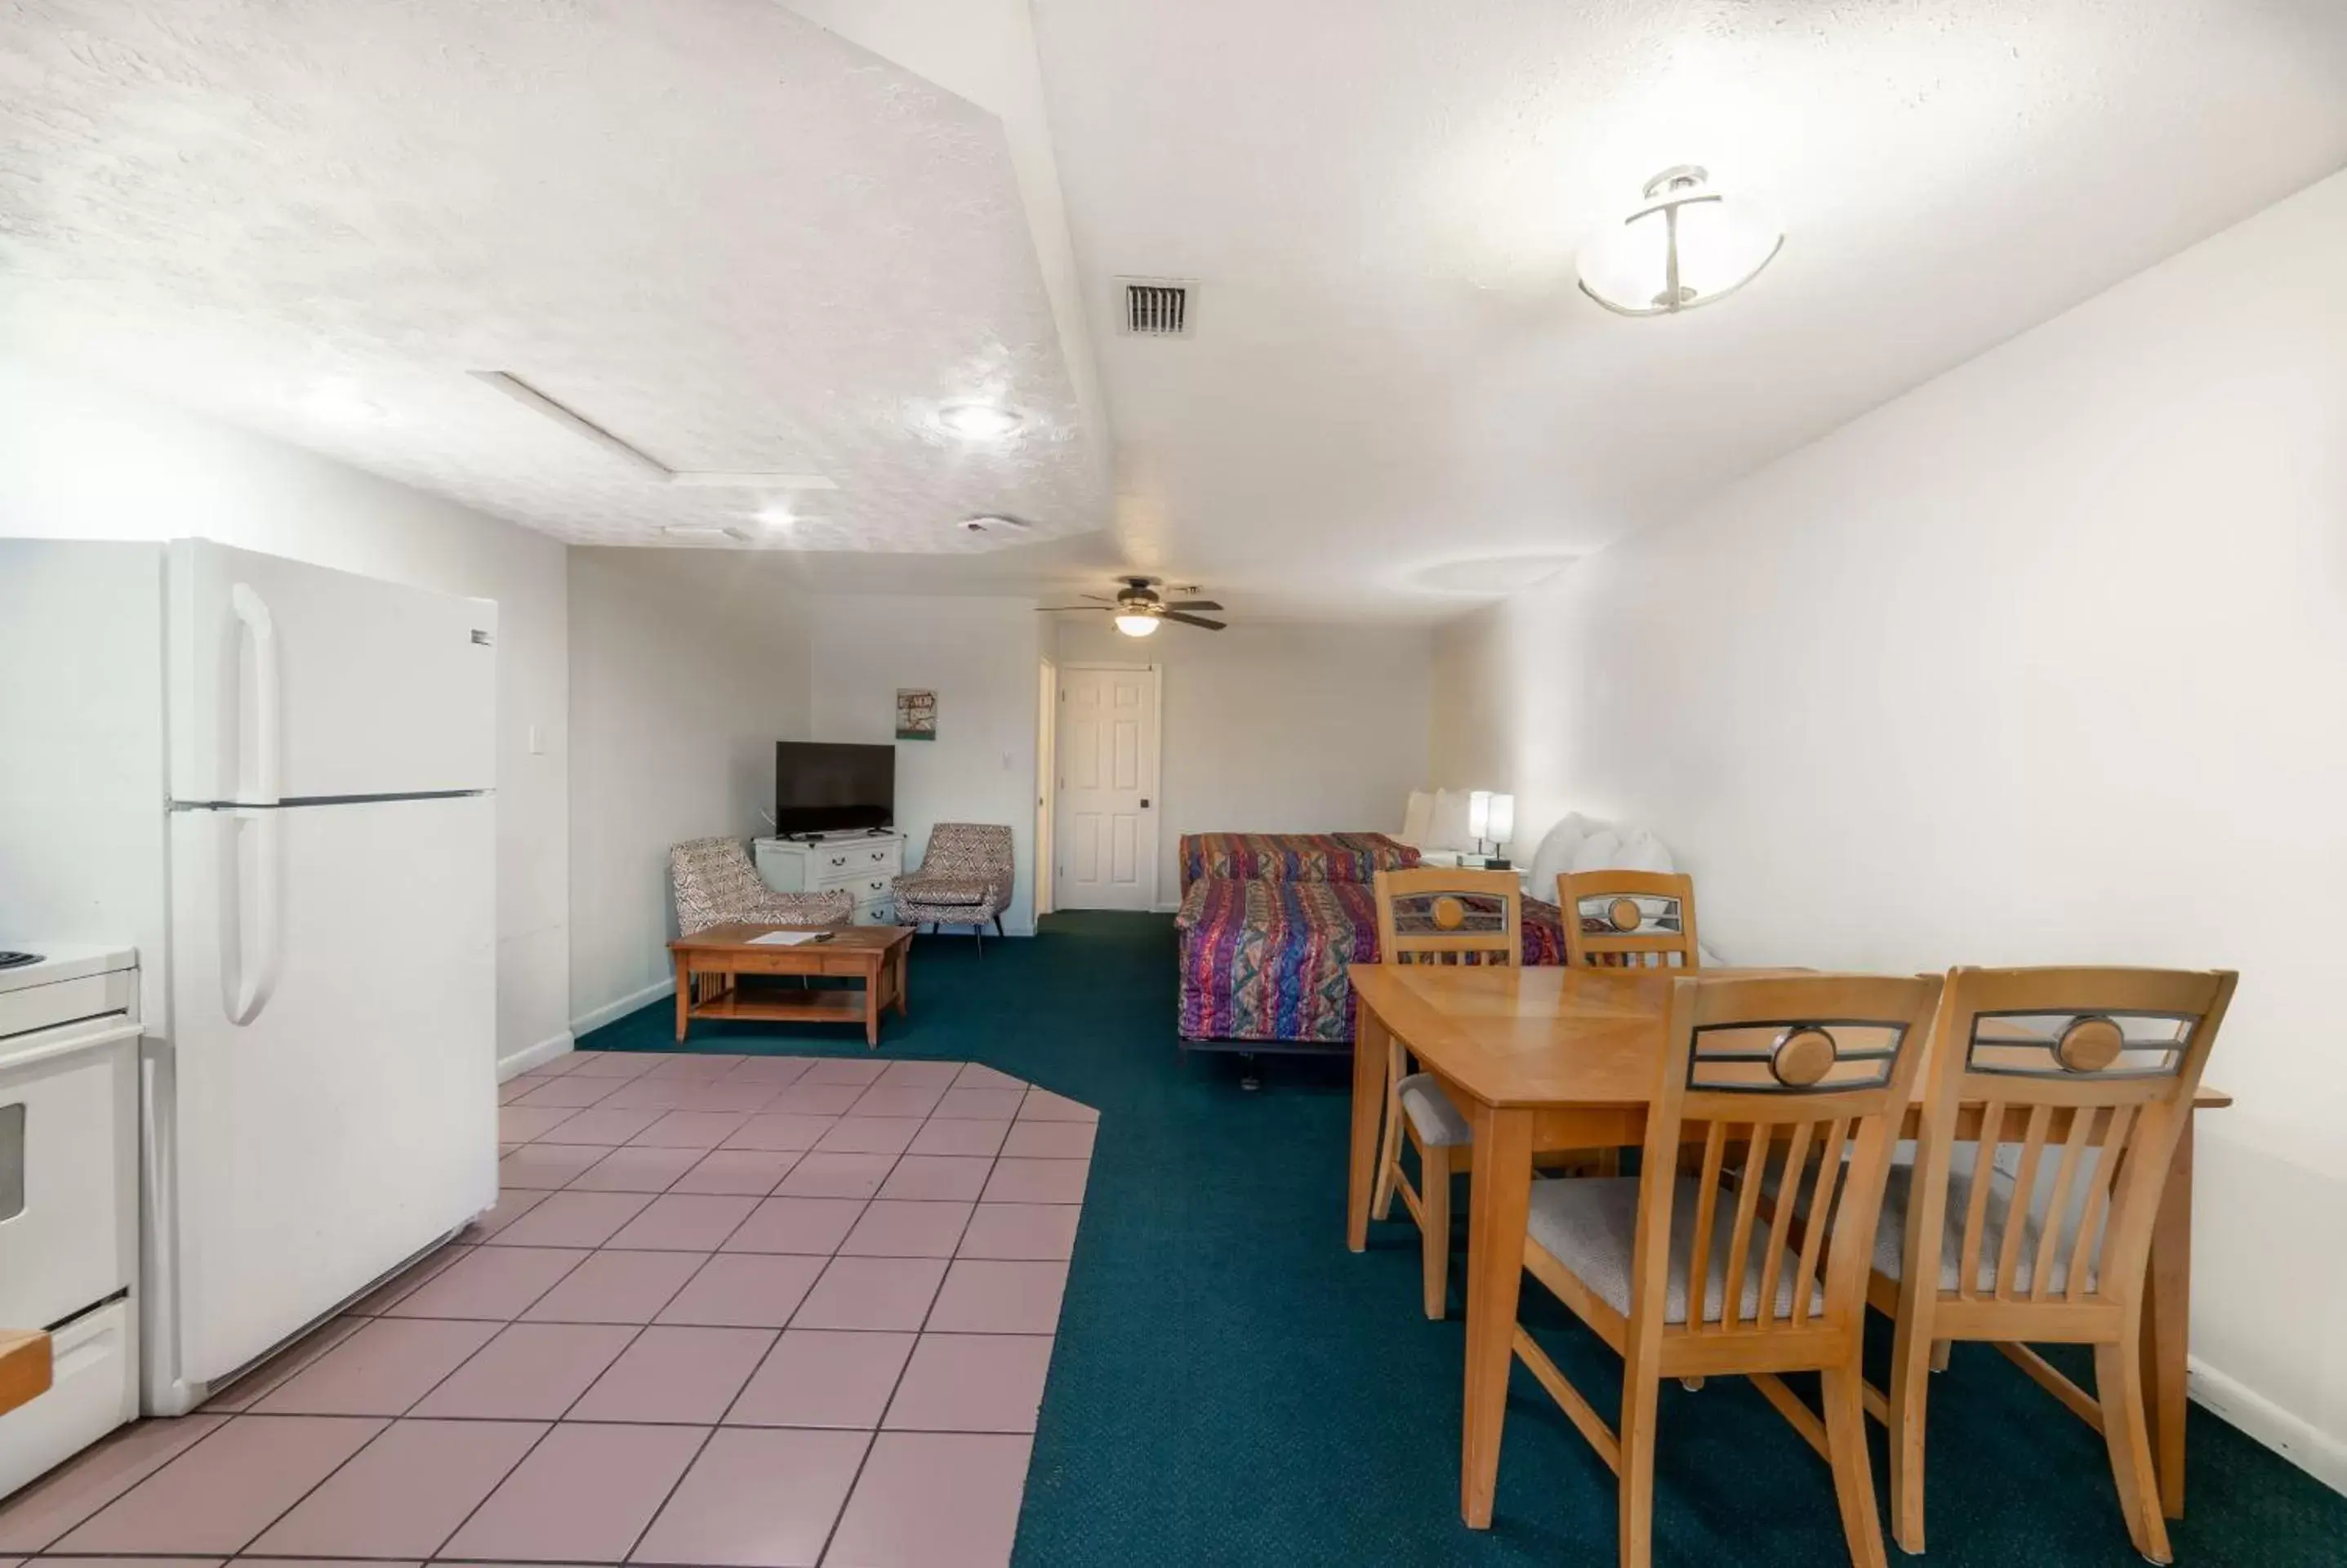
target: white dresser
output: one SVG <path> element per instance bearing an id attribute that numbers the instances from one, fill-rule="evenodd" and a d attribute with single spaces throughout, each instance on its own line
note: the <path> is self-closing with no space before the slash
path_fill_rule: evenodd
<path id="1" fill-rule="evenodd" d="M 904 837 L 898 833 L 856 831 L 811 840 L 763 837 L 753 841 L 753 859 L 763 879 L 777 892 L 794 893 L 846 890 L 855 901 L 854 923 L 866 925 L 894 924 L 893 883 L 903 868 Z"/>

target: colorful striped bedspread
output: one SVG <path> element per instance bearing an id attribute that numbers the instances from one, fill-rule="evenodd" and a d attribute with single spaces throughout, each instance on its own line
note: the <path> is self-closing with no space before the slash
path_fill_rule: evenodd
<path id="1" fill-rule="evenodd" d="M 1379 833 L 1260 834 L 1218 833 L 1183 835 L 1180 841 L 1181 886 L 1185 893 L 1203 877 L 1368 884 L 1378 870 L 1416 866 L 1419 857 L 1418 849 Z"/>
<path id="2" fill-rule="evenodd" d="M 1184 1039 L 1345 1042 L 1354 1038 L 1354 1006 L 1345 966 L 1377 959 L 1378 932 L 1372 887 L 1363 881 L 1284 881 L 1205 877 L 1190 884 L 1176 920 L 1180 951 L 1180 1033 Z M 1563 933 L 1557 907 L 1527 899 L 1523 915 L 1524 963 L 1563 963 Z"/>

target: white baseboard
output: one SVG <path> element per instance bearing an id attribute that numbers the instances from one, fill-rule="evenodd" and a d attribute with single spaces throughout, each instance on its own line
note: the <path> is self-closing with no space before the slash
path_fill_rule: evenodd
<path id="1" fill-rule="evenodd" d="M 2195 1358 L 2189 1362 L 2188 1387 L 2191 1399 L 2332 1489 L 2347 1494 L 2347 1440 L 2321 1430 L 2229 1376 Z"/>
<path id="2" fill-rule="evenodd" d="M 497 1080 L 501 1083 L 569 1052 L 573 1049 L 574 1038 L 571 1031 L 564 1030 L 500 1059 L 497 1064 Z"/>
<path id="3" fill-rule="evenodd" d="M 1176 902 L 1162 902 L 1153 906 L 1151 912 L 1164 914 L 1177 914 L 1181 907 L 1181 903 Z"/>
<path id="4" fill-rule="evenodd" d="M 571 1031 L 574 1036 L 583 1035 L 655 1001 L 673 995 L 675 987 L 672 978 L 660 981 L 592 1009 L 571 1021 Z"/>

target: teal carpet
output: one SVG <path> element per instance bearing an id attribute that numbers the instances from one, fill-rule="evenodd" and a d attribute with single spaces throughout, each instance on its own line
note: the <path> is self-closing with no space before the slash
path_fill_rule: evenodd
<path id="1" fill-rule="evenodd" d="M 1470 1532 L 1457 1517 L 1459 1369 L 1464 1335 L 1458 1311 L 1438 1325 L 1419 1314 L 1416 1234 L 1404 1221 L 1374 1228 L 1368 1255 L 1343 1246 L 1348 1078 L 1334 1063 L 1267 1060 L 1262 1091 L 1243 1092 L 1235 1061 L 1176 1051 L 1174 935 L 1163 916 L 1071 915 L 1050 917 L 1035 940 L 989 941 L 981 960 L 966 937 L 920 938 L 911 965 L 912 1016 L 885 1025 L 882 1055 L 976 1060 L 1099 1107 L 1104 1119 L 1036 1446 L 1015 1561 L 1020 1565 L 1598 1563 L 1614 1561 L 1614 1478 L 1521 1368 L 1516 1370 L 1492 1530 Z M 1987 1347 L 1958 1346 L 1951 1370 L 1934 1382 L 1930 1454 L 1930 1563 L 1950 1568 L 2134 1563 L 2098 1438 Z M 1825 1565 L 1847 1562 L 1826 1469 L 1746 1383 L 1732 1379 L 1663 1393 L 1655 1556 L 1658 1564 Z M 2171 1527 L 2178 1563 L 2217 1568 L 2335 1568 L 2347 1559 L 2347 1501 L 2195 1406 L 2190 1418 L 2189 1517 Z M 1618 1362 L 1528 1281 L 1525 1308 L 1553 1356 L 1604 1409 L 1618 1395 Z M 864 1054 L 862 1040 L 843 1027 L 695 1025 L 693 1045 L 708 1050 Z M 671 1050 L 671 1013 L 662 1002 L 582 1039 L 594 1049 Z"/>

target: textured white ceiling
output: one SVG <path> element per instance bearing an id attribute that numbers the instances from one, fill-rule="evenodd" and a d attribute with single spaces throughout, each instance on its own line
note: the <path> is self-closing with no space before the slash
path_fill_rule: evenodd
<path id="1" fill-rule="evenodd" d="M 950 526 L 969 512 L 1012 512 L 1045 538 L 1099 528 L 1108 509 L 1096 441 L 1079 415 L 1001 130 L 994 117 L 765 0 L 402 0 L 395 5 L 261 3 L 258 0 L 81 0 L 0 8 L 0 336 L 95 367 L 198 407 L 580 542 L 658 542 L 662 525 L 741 526 L 764 541 L 829 551 L 985 551 L 1001 544 Z M 764 498 L 753 492 L 673 489 L 466 375 L 474 368 L 509 371 L 674 469 L 824 474 L 841 488 L 795 498 L 801 519 L 772 536 L 749 518 Z M 971 447 L 925 423 L 942 402 L 999 398 L 1030 415 L 1027 432 L 1000 448 Z"/>
<path id="2" fill-rule="evenodd" d="M 758 497 L 666 488 L 462 374 L 511 370 L 676 467 L 829 474 L 844 489 L 799 498 L 786 576 L 847 590 L 1061 592 L 1127 566 L 1203 584 L 1241 616 L 1426 618 L 1524 583 L 1884 401 L 2347 162 L 2347 6 L 2337 0 L 791 0 L 865 47 L 765 0 L 431 0 L 327 5 L 239 0 L 0 2 L 0 334 L 59 351 L 200 407 L 580 541 L 647 541 L 663 523 L 743 524 Z M 1690 159 L 1778 206 L 1790 231 L 1781 258 L 1734 300 L 1674 321 L 1612 318 L 1573 291 L 1572 253 L 1660 167 Z M 1116 337 L 1115 275 L 1197 278 L 1194 342 Z M 922 428 L 925 409 L 969 393 L 1001 395 L 1036 415 L 1035 433 L 1007 452 L 973 451 Z M 1081 288 L 1110 430 L 1086 420 L 1052 321 Z M 1026 542 L 972 540 L 950 520 L 994 509 L 1040 524 Z M 1073 253 L 1034 199 L 1055 164 Z"/>
<path id="3" fill-rule="evenodd" d="M 2338 0 L 1435 0 L 1370 5 L 1357 0 L 1031 0 L 1071 228 L 1087 277 L 1115 445 L 1119 530 L 1137 565 L 1204 581 L 1235 610 L 1412 614 L 1507 586 L 1638 527 L 2347 163 L 2347 5 Z M 1789 229 L 1781 257 L 1740 295 L 1675 320 L 1612 317 L 1573 290 L 1573 254 L 1588 233 L 1620 218 L 1646 176 L 1687 160 L 1776 202 Z M 1200 279 L 1195 342 L 1121 339 L 1106 330 L 1116 273 Z"/>

